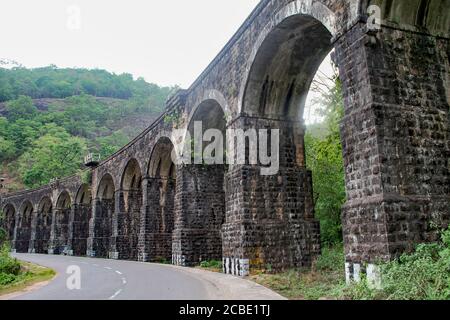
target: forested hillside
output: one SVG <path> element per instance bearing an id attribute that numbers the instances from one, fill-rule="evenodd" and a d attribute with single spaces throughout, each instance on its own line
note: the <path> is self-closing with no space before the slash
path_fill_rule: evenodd
<path id="1" fill-rule="evenodd" d="M 82 168 L 83 156 L 88 152 L 99 153 L 103 159 L 126 144 L 152 122 L 163 110 L 165 101 L 174 87 L 163 87 L 148 83 L 141 79 L 134 80 L 130 74 L 116 75 L 103 70 L 71 69 L 59 69 L 54 66 L 31 69 L 20 67 L 9 69 L 0 68 L 0 175 L 6 178 L 6 191 L 13 191 L 23 188 L 33 188 L 47 183 L 53 178 L 67 176 L 75 173 Z"/>

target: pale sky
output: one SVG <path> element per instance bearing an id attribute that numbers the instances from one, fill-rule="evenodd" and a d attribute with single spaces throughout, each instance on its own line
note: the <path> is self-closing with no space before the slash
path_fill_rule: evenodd
<path id="1" fill-rule="evenodd" d="M 161 85 L 172 85 L 177 84 L 187 88 L 218 53 L 239 27 L 260 0 L 75 0 L 0 0 L 0 59 L 12 59 L 28 67 L 38 67 L 54 64 L 60 67 L 74 67 L 99 68 L 118 73 L 126 72 Z M 80 11 L 80 20 L 75 18 Z"/>
<path id="2" fill-rule="evenodd" d="M 178 85 L 187 89 L 224 46 L 241 25 L 260 0 L 90 0 L 0 0 L 0 59 L 11 59 L 29 68 L 47 66 L 53 63 L 59 67 L 69 67 L 98 68 L 121 74 L 125 72 L 160 85 Z"/>

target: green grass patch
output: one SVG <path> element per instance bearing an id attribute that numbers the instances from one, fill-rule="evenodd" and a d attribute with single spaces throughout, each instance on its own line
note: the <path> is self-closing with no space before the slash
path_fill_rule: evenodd
<path id="1" fill-rule="evenodd" d="M 303 300 L 334 299 L 340 295 L 340 293 L 345 286 L 344 263 L 344 255 L 342 245 L 323 249 L 323 253 L 318 259 L 310 270 L 292 270 L 278 274 L 268 274 L 262 273 L 249 276 L 252 280 L 269 288 L 290 299 L 297 300 Z"/>
<path id="2" fill-rule="evenodd" d="M 218 272 L 222 272 L 222 261 L 214 260 L 210 260 L 212 261 L 202 261 L 200 264 L 199 268 L 205 269 L 211 271 Z"/>
<path id="3" fill-rule="evenodd" d="M 342 245 L 323 249 L 322 254 L 310 270 L 295 270 L 275 275 L 262 273 L 250 276 L 252 280 L 273 290 L 290 299 L 305 299 L 309 300 L 326 299 L 369 300 L 450 300 L 450 230 L 442 232 L 441 240 L 436 243 L 418 245 L 414 252 L 404 254 L 394 261 L 379 264 L 381 277 L 381 288 L 371 288 L 364 277 L 360 283 L 346 285 L 344 271 L 344 255 Z"/>
<path id="4" fill-rule="evenodd" d="M 22 262 L 10 256 L 8 246 L 4 245 L 0 251 L 0 295 L 12 293 L 23 289 L 33 284 L 49 280 L 55 276 L 55 272 L 53 270 L 27 262 Z"/>

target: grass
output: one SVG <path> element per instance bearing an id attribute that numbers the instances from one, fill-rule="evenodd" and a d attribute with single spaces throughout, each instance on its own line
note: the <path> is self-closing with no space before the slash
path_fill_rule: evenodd
<path id="1" fill-rule="evenodd" d="M 198 268 L 214 272 L 222 272 L 222 261 L 214 260 L 210 260 L 212 261 L 202 261 L 199 266 Z"/>
<path id="2" fill-rule="evenodd" d="M 12 282 L 6 285 L 0 285 L 0 296 L 20 291 L 34 284 L 50 280 L 54 277 L 56 273 L 51 269 L 30 263 L 21 261 L 21 270 L 19 274 L 15 278 Z"/>
<path id="3" fill-rule="evenodd" d="M 344 258 L 343 247 L 341 245 L 331 248 L 324 248 L 322 254 L 314 264 L 311 269 L 299 270 L 292 270 L 278 274 L 268 274 L 262 273 L 250 275 L 250 279 L 258 283 L 275 291 L 289 299 L 296 300 L 307 300 L 344 299 L 343 293 L 345 289 Z"/>

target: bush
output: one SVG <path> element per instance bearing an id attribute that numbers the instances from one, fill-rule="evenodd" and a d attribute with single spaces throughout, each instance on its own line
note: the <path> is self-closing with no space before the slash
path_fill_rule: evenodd
<path id="1" fill-rule="evenodd" d="M 438 243 L 418 245 L 416 251 L 410 254 L 404 254 L 399 258 L 393 261 L 381 265 L 381 274 L 382 286 L 381 290 L 375 290 L 368 287 L 366 281 L 353 285 L 347 289 L 346 296 L 355 299 L 377 299 L 400 300 L 450 300 L 450 229 L 442 233 L 441 241 Z"/>
<path id="2" fill-rule="evenodd" d="M 200 263 L 200 267 L 205 268 L 211 268 L 218 269 L 222 269 L 222 261 L 219 261 L 214 260 L 210 261 L 203 261 Z"/>
<path id="3" fill-rule="evenodd" d="M 16 276 L 11 274 L 4 273 L 0 273 L 0 286 L 4 286 L 12 283 L 16 280 Z"/>
<path id="4" fill-rule="evenodd" d="M 314 268 L 315 271 L 341 271 L 344 269 L 345 259 L 343 244 L 341 244 L 331 247 L 326 247 L 322 248 L 322 252 L 318 259 L 315 261 Z"/>
<path id="5" fill-rule="evenodd" d="M 19 275 L 21 269 L 21 265 L 17 259 L 13 258 L 9 255 L 9 250 L 10 252 L 9 246 L 5 245 L 4 244 L 0 251 L 0 274 L 14 275 L 15 276 Z"/>

